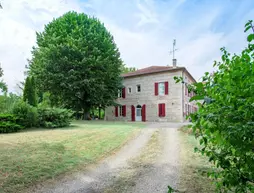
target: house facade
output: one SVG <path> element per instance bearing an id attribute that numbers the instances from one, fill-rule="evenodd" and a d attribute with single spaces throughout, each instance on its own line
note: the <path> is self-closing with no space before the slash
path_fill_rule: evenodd
<path id="1" fill-rule="evenodd" d="M 142 69 L 122 75 L 124 88 L 121 91 L 116 102 L 120 105 L 106 108 L 105 115 L 105 119 L 111 121 L 121 121 L 166 122 L 182 122 L 186 121 L 186 116 L 197 109 L 195 102 L 188 102 L 193 93 L 189 93 L 186 84 L 175 83 L 174 76 L 183 77 L 185 82 L 192 83 L 196 81 L 184 67 L 154 66 Z"/>

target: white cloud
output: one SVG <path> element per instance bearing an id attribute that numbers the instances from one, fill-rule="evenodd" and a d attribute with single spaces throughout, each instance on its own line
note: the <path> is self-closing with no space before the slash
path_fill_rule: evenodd
<path id="1" fill-rule="evenodd" d="M 229 13 L 236 18 L 240 17 L 242 20 L 235 25 L 232 30 L 226 30 L 223 25 L 221 30 L 214 30 L 213 26 L 221 15 L 227 8 L 226 4 L 215 3 L 214 5 L 204 4 L 196 10 L 192 7 L 184 7 L 185 4 L 193 2 L 183 0 L 175 2 L 176 1 L 134 0 L 125 1 L 111 0 L 88 0 L 81 2 L 77 0 L 5 0 L 2 4 L 4 9 L 0 10 L 0 61 L 5 73 L 4 79 L 8 84 L 11 91 L 15 91 L 15 84 L 24 79 L 23 72 L 27 63 L 26 59 L 30 57 L 30 52 L 36 41 L 35 32 L 43 30 L 44 25 L 51 21 L 55 17 L 57 17 L 70 10 L 74 10 L 96 16 L 101 20 L 113 35 L 121 53 L 122 58 L 127 65 L 139 68 L 145 67 L 151 65 L 167 65 L 171 64 L 172 58 L 169 54 L 172 44 L 172 40 L 176 38 L 178 50 L 176 54 L 179 65 L 184 66 L 198 79 L 205 71 L 212 71 L 212 65 L 214 60 L 220 59 L 220 47 L 225 46 L 231 51 L 238 52 L 244 47 L 244 40 L 243 27 L 245 20 L 250 19 L 254 12 L 254 9 L 245 12 L 246 6 L 241 6 L 236 14 L 233 10 Z M 245 15 L 239 15 L 243 9 Z"/>
<path id="2" fill-rule="evenodd" d="M 80 7 L 77 1 L 52 0 L 9 0 L 2 3 L 3 9 L 0 10 L 0 24 L 1 28 L 0 33 L 0 61 L 1 65 L 4 70 L 4 79 L 7 83 L 11 92 L 15 92 L 16 84 L 24 80 L 24 75 L 25 65 L 27 65 L 27 58 L 29 58 L 31 49 L 36 43 L 36 38 L 35 31 L 41 31 L 46 24 L 54 18 L 52 17 L 57 17 L 69 10 L 74 10 L 81 11 Z"/>

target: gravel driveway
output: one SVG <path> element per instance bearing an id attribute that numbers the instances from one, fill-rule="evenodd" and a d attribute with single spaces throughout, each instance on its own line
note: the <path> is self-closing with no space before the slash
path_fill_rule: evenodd
<path id="1" fill-rule="evenodd" d="M 179 140 L 177 128 L 183 124 L 171 123 L 149 123 L 146 128 L 142 130 L 139 136 L 132 140 L 122 148 L 119 152 L 103 161 L 103 162 L 96 167 L 80 173 L 74 176 L 66 178 L 54 184 L 38 186 L 32 189 L 31 192 L 40 193 L 96 193 L 111 192 L 105 190 L 111 187 L 121 178 L 121 174 L 128 168 L 128 170 L 132 169 L 131 161 L 140 155 L 145 155 L 146 153 L 145 149 L 152 135 L 158 130 L 159 140 L 159 144 L 157 144 L 160 149 L 160 153 L 158 153 L 151 164 L 145 166 L 140 160 L 139 167 L 139 174 L 127 179 L 134 182 L 129 186 L 125 186 L 124 190 L 114 190 L 114 193 L 119 192 L 134 192 L 141 193 L 167 192 L 167 186 L 169 185 L 174 188 L 177 188 L 178 178 L 179 170 L 178 172 L 179 156 Z M 124 184 L 130 184 L 129 182 Z"/>

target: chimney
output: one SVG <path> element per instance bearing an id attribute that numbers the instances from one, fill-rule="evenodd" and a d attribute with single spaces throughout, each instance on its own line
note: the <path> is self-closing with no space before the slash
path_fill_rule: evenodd
<path id="1" fill-rule="evenodd" d="M 173 59 L 173 68 L 176 68 L 177 66 L 177 59 Z"/>

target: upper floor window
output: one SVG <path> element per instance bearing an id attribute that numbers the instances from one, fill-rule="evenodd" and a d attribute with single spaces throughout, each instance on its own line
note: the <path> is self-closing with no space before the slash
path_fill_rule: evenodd
<path id="1" fill-rule="evenodd" d="M 118 98 L 122 98 L 122 90 L 118 90 Z"/>
<path id="2" fill-rule="evenodd" d="M 141 92 L 141 85 L 139 84 L 140 85 L 136 85 L 136 90 L 137 92 Z"/>
<path id="3" fill-rule="evenodd" d="M 128 90 L 129 95 L 132 91 L 132 88 L 130 86 L 128 89 Z"/>
<path id="4" fill-rule="evenodd" d="M 159 94 L 160 96 L 165 95 L 165 82 L 160 83 L 158 85 L 159 89 L 157 90 L 159 90 Z"/>
<path id="5" fill-rule="evenodd" d="M 125 89 L 126 90 L 125 86 L 124 88 L 123 88 L 120 90 L 118 90 L 118 98 L 125 98 L 126 96 L 125 92 L 126 93 Z"/>

